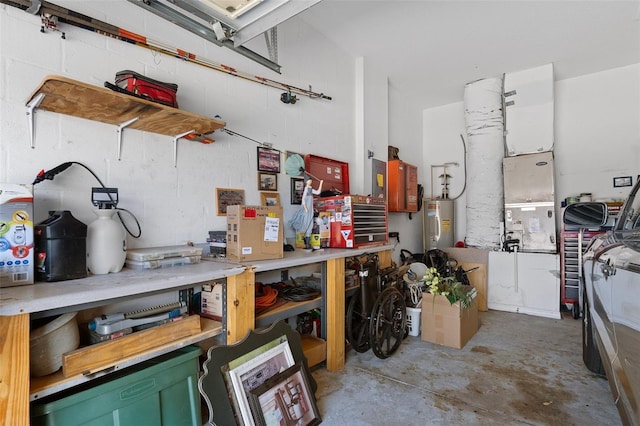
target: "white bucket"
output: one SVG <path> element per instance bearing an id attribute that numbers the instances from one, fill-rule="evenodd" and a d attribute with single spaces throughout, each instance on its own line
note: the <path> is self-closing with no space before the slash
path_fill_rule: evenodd
<path id="1" fill-rule="evenodd" d="M 421 308 L 417 308 L 407 307 L 406 310 L 406 319 L 409 336 L 420 336 L 420 322 Z"/>

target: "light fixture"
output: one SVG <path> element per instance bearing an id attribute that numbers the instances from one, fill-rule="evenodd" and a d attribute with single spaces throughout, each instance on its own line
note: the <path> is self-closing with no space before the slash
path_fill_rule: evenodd
<path id="1" fill-rule="evenodd" d="M 202 3 L 207 5 L 222 14 L 232 19 L 235 19 L 253 8 L 262 2 L 264 0 L 200 0 Z"/>

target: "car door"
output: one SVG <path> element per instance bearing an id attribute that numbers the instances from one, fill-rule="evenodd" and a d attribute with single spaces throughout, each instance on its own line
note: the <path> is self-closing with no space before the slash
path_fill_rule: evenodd
<path id="1" fill-rule="evenodd" d="M 623 405 L 631 423 L 636 425 L 640 419 L 640 364 L 640 197 L 635 196 L 637 187 L 632 193 L 624 208 L 614 235 L 617 243 L 621 245 L 611 252 L 612 258 L 611 315 L 617 351 L 617 357 L 612 364 L 612 368 Z"/>
<path id="2" fill-rule="evenodd" d="M 607 238 L 598 239 L 589 253 L 585 253 L 585 282 L 590 281 L 587 285 L 589 301 L 592 313 L 591 320 L 599 336 L 601 345 L 600 350 L 603 363 L 615 359 L 617 352 L 617 348 L 612 317 L 612 291 L 614 278 L 612 273 L 613 269 L 612 263 L 615 262 L 615 254 L 619 247 L 613 239 L 611 234 Z"/>

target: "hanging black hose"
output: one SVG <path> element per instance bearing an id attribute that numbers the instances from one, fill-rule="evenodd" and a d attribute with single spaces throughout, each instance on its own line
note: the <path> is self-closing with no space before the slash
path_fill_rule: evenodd
<path id="1" fill-rule="evenodd" d="M 102 188 L 106 188 L 106 187 L 97 175 L 88 167 L 80 162 L 70 161 L 61 164 L 47 171 L 43 170 L 40 171 L 34 180 L 32 184 L 35 185 L 45 180 L 52 180 L 58 174 L 64 171 L 74 164 L 76 164 L 82 167 L 90 173 L 98 182 Z M 118 217 L 127 233 L 133 238 L 140 238 L 141 234 L 141 227 L 139 222 L 133 213 L 123 208 L 116 207 Z M 121 215 L 121 211 L 128 213 L 135 221 L 138 228 L 138 232 L 135 236 L 126 225 Z M 110 193 L 106 192 L 112 202 L 116 203 L 118 201 L 113 199 Z"/>

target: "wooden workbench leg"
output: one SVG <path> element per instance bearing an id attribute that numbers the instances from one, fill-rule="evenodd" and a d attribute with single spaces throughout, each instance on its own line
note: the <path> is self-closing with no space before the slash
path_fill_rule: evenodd
<path id="1" fill-rule="evenodd" d="M 255 329 L 255 274 L 252 268 L 247 268 L 242 274 L 231 276 L 227 278 L 227 308 L 226 312 L 227 344 L 232 344 L 239 341 L 245 337 L 249 330 Z"/>
<path id="2" fill-rule="evenodd" d="M 327 260 L 326 311 L 326 320 L 327 356 L 326 367 L 328 371 L 337 371 L 343 368 L 345 364 L 345 262 L 344 258 L 333 259 Z"/>
<path id="3" fill-rule="evenodd" d="M 29 426 L 29 385 L 30 381 L 29 352 L 29 336 L 30 318 L 28 313 L 14 316 L 0 316 L 0 424 L 20 426 L 20 425 Z"/>

